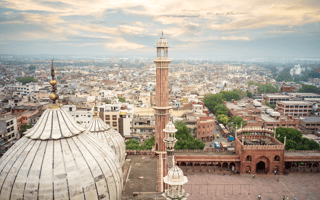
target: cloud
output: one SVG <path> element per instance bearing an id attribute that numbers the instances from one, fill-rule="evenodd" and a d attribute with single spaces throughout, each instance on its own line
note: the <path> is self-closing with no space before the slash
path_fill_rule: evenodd
<path id="1" fill-rule="evenodd" d="M 114 38 L 109 42 L 105 44 L 105 47 L 114 51 L 121 51 L 132 50 L 139 49 L 145 47 L 144 45 L 134 43 L 126 41 L 125 39 L 121 38 Z"/>

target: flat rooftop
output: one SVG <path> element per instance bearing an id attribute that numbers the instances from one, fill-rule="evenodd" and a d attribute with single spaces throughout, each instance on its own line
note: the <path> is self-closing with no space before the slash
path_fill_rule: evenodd
<path id="1" fill-rule="evenodd" d="M 312 105 L 312 103 L 311 102 L 301 101 L 280 101 L 278 102 L 286 105 Z"/>
<path id="2" fill-rule="evenodd" d="M 313 117 L 305 117 L 299 119 L 305 122 L 320 122 L 320 116 L 317 116 Z"/>
<path id="3" fill-rule="evenodd" d="M 150 155 L 128 155 L 127 158 L 132 160 L 130 161 L 131 165 L 130 173 L 128 176 L 128 181 L 126 182 L 124 190 L 122 195 L 122 199 L 134 199 L 133 196 L 133 192 L 157 192 L 157 164 L 158 160 L 157 157 L 153 158 L 152 159 Z M 142 178 L 137 178 L 139 177 L 144 177 Z"/>
<path id="4" fill-rule="evenodd" d="M 264 96 L 267 96 L 265 97 L 274 98 L 290 98 L 290 96 L 286 95 L 282 95 L 272 94 L 268 94 Z"/>

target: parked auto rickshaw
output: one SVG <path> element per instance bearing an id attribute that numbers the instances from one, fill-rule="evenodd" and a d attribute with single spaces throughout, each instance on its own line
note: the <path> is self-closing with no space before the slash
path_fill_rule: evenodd
<path id="1" fill-rule="evenodd" d="M 219 134 L 217 134 L 217 138 L 219 138 Z"/>

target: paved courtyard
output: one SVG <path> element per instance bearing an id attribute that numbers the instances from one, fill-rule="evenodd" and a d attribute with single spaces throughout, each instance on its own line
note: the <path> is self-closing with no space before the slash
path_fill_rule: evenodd
<path id="1" fill-rule="evenodd" d="M 282 200 L 284 195 L 292 200 L 295 195 L 298 200 L 316 200 L 320 199 L 320 173 L 311 173 L 309 174 L 290 174 L 287 176 L 280 176 L 280 182 L 277 181 L 277 176 L 257 176 L 253 179 L 251 175 L 232 175 L 206 174 L 188 175 L 188 183 L 183 187 L 190 195 L 187 200 L 200 200 L 222 199 L 246 200 L 244 199 L 254 200 L 258 199 L 258 195 L 261 194 L 261 200 Z"/>

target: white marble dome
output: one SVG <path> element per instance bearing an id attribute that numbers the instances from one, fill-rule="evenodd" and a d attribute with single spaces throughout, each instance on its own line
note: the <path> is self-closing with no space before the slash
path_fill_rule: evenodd
<path id="1" fill-rule="evenodd" d="M 174 124 L 170 121 L 166 126 L 164 130 L 162 130 L 169 133 L 173 133 L 177 132 L 177 129 L 176 129 Z"/>
<path id="2" fill-rule="evenodd" d="M 92 135 L 96 137 L 101 141 L 107 145 L 108 145 L 113 149 L 119 160 L 121 166 L 123 166 L 125 161 L 125 151 L 126 149 L 124 140 L 120 133 L 118 132 L 102 121 L 102 119 L 96 116 L 94 116 L 85 132 L 89 135 Z"/>
<path id="3" fill-rule="evenodd" d="M 184 176 L 183 172 L 178 166 L 174 165 L 168 172 L 167 176 L 165 178 L 164 176 L 164 181 L 166 184 L 173 185 L 182 185 L 188 182 L 187 178 L 188 177 Z"/>
<path id="4" fill-rule="evenodd" d="M 168 42 L 167 41 L 163 36 L 162 34 L 162 36 L 157 42 L 157 47 L 168 47 Z"/>
<path id="5" fill-rule="evenodd" d="M 78 200 L 83 199 L 93 199 L 120 200 L 121 198 L 123 183 L 123 176 L 121 167 L 117 157 L 111 148 L 95 138 L 84 133 L 85 129 L 72 120 L 68 113 L 58 107 L 53 107 L 48 109 L 44 112 L 35 126 L 31 129 L 4 154 L 0 160 L 0 199 L 74 199 Z"/>

